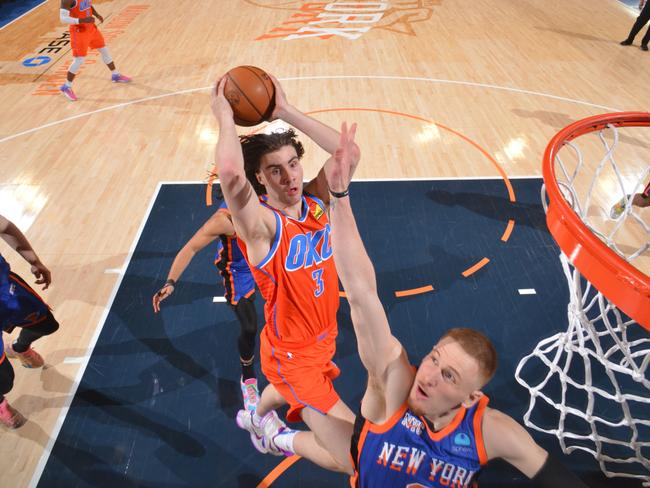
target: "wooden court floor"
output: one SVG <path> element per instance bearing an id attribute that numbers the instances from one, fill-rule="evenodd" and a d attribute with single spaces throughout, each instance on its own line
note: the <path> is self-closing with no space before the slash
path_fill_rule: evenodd
<path id="1" fill-rule="evenodd" d="M 619 45 L 634 21 L 634 14 L 617 0 L 416 0 L 358 1 L 353 12 L 345 12 L 346 2 L 265 0 L 117 0 L 92 2 L 106 20 L 100 26 L 118 68 L 135 79 L 130 85 L 113 84 L 97 53 L 90 53 L 73 86 L 80 101 L 71 104 L 57 91 L 72 60 L 65 28 L 58 20 L 59 1 L 50 0 L 0 31 L 0 212 L 21 227 L 53 275 L 53 286 L 43 294 L 62 325 L 60 331 L 37 345 L 50 367 L 38 372 L 17 371 L 15 389 L 7 396 L 31 421 L 17 432 L 3 432 L 0 447 L 1 486 L 28 487 L 59 427 L 69 400 L 63 400 L 75 385 L 153 195 L 160 181 L 202 180 L 212 163 L 217 131 L 207 100 L 214 81 L 229 68 L 244 64 L 260 66 L 279 77 L 291 103 L 336 127 L 344 120 L 359 122 L 358 137 L 363 155 L 357 178 L 478 177 L 541 175 L 541 157 L 548 140 L 562 127 L 583 117 L 612 111 L 649 110 L 650 53 Z M 649 135 L 639 129 L 621 150 L 622 176 L 629 188 L 648 167 Z M 305 176 L 314 175 L 325 157 L 318 148 L 306 144 Z M 30 277 L 27 265 L 2 241 L 0 251 L 20 275 Z M 613 184 L 602 189 L 597 205 L 606 208 L 620 197 Z M 648 221 L 650 209 L 641 214 Z"/>

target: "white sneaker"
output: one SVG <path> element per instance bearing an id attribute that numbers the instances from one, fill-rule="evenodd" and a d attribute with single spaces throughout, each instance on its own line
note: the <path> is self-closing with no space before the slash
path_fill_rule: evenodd
<path id="1" fill-rule="evenodd" d="M 285 452 L 277 448 L 271 441 L 276 435 L 286 428 L 286 425 L 280 420 L 275 411 L 268 412 L 262 419 L 259 426 L 254 423 L 253 419 L 254 411 L 243 410 L 239 410 L 236 417 L 236 422 L 239 427 L 250 432 L 250 438 L 255 448 L 262 453 L 269 453 L 278 456 L 284 456 Z"/>

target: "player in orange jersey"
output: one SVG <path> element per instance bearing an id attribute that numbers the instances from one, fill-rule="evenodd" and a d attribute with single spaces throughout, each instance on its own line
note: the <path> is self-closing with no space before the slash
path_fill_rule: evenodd
<path id="1" fill-rule="evenodd" d="M 320 442 L 314 448 L 323 451 L 323 467 L 343 470 L 348 456 L 330 456 L 321 445 L 330 445 L 329 438 L 336 425 L 343 424 L 352 428 L 355 416 L 334 390 L 332 380 L 341 373 L 332 361 L 337 333 L 336 315 L 339 299 L 338 280 L 333 260 L 327 211 L 330 202 L 323 170 L 303 188 L 303 170 L 300 160 L 304 151 L 293 130 L 238 138 L 231 108 L 223 94 L 224 77 L 212 99 L 212 110 L 219 124 L 219 139 L 216 149 L 216 163 L 223 193 L 233 218 L 234 226 L 260 291 L 265 299 L 265 326 L 260 335 L 260 359 L 263 372 L 270 383 L 263 391 L 257 411 L 251 414 L 240 411 L 237 417 L 239 426 L 250 431 L 254 446 L 262 452 L 282 453 L 271 449 L 266 440 L 285 427 L 273 410 L 288 403 L 287 420 L 294 421 L 304 420 Z M 281 85 L 272 77 L 276 87 L 273 119 L 280 119 L 300 130 L 331 155 L 338 147 L 340 133 L 304 114 L 288 103 Z M 263 186 L 268 197 L 261 203 L 253 187 Z"/>
<path id="2" fill-rule="evenodd" d="M 112 72 L 111 81 L 115 83 L 126 83 L 131 81 L 130 77 L 123 75 L 118 72 L 105 44 L 104 38 L 95 24 L 95 17 L 102 23 L 104 18 L 92 7 L 92 0 L 61 0 L 60 20 L 69 26 L 73 57 L 73 61 L 67 74 L 67 81 L 59 88 L 62 94 L 72 101 L 76 102 L 77 98 L 72 89 L 72 83 L 78 71 L 84 62 L 89 47 L 99 51 L 103 60 Z"/>

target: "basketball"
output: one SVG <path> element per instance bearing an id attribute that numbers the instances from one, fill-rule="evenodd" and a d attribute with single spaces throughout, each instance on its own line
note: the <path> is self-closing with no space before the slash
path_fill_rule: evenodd
<path id="1" fill-rule="evenodd" d="M 261 69 L 253 66 L 237 66 L 226 73 L 226 82 L 224 88 L 224 95 L 232 107 L 234 114 L 234 120 L 237 125 L 247 127 L 257 125 L 269 118 L 275 106 L 275 87 L 269 75 Z"/>

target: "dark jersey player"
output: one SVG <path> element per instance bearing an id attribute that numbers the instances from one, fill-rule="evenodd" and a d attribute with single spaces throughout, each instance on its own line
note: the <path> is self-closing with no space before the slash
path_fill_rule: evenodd
<path id="1" fill-rule="evenodd" d="M 5 395 L 12 390 L 15 376 L 13 368 L 8 358 L 18 360 L 26 368 L 38 368 L 44 365 L 44 360 L 30 345 L 35 341 L 58 330 L 59 326 L 48 306 L 38 294 L 18 275 L 12 271 L 8 262 L 0 254 L 0 328 L 0 346 L 2 350 L 0 361 L 0 424 L 7 428 L 15 429 L 23 425 L 26 419 L 8 403 Z M 51 273 L 42 263 L 21 231 L 10 221 L 0 214 L 0 237 L 31 265 L 31 271 L 36 278 L 36 283 L 46 289 L 51 282 Z M 13 331 L 16 327 L 21 328 L 21 332 L 13 343 L 3 344 L 3 333 Z"/>

